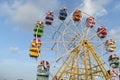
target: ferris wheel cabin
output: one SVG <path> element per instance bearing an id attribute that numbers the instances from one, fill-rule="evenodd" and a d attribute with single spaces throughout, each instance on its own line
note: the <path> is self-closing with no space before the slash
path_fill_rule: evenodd
<path id="1" fill-rule="evenodd" d="M 34 35 L 34 37 L 41 37 L 43 33 L 44 26 L 43 22 L 39 21 L 37 21 L 34 26 L 34 31 L 33 29 Z"/>
<path id="2" fill-rule="evenodd" d="M 113 68 L 117 68 L 120 67 L 120 64 L 119 55 L 115 54 L 113 54 L 109 56 L 109 60 L 107 61 L 109 61 L 109 65 Z"/>
<path id="3" fill-rule="evenodd" d="M 49 78 L 49 71 L 50 65 L 48 61 L 42 60 L 39 64 L 37 68 L 37 80 L 48 80 Z"/>
<path id="4" fill-rule="evenodd" d="M 81 17 L 82 19 L 82 14 L 80 10 L 78 9 L 76 9 L 73 13 L 73 20 L 76 21 L 80 21 Z"/>
<path id="5" fill-rule="evenodd" d="M 57 17 L 61 20 L 65 20 L 67 16 L 67 8 L 64 7 L 60 9 L 59 13 L 59 17 Z"/>
<path id="6" fill-rule="evenodd" d="M 100 26 L 97 30 L 97 33 L 98 37 L 103 38 L 105 38 L 107 34 L 107 31 L 105 27 L 104 26 Z"/>
<path id="7" fill-rule="evenodd" d="M 87 18 L 86 21 L 86 26 L 91 27 L 92 28 L 95 24 L 95 22 L 94 17 L 91 16 Z"/>
<path id="8" fill-rule="evenodd" d="M 53 11 L 48 11 L 46 14 L 45 20 L 45 24 L 50 25 L 52 25 L 54 19 L 54 15 Z"/>
<path id="9" fill-rule="evenodd" d="M 111 39 L 110 39 L 105 42 L 106 50 L 109 52 L 113 52 L 116 48 L 115 41 Z"/>

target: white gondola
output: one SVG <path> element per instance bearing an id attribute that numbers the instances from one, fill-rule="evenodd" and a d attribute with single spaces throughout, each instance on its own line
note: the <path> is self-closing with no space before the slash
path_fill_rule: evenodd
<path id="1" fill-rule="evenodd" d="M 120 62 L 119 57 L 117 54 L 113 54 L 109 56 L 109 63 L 112 68 L 118 68 L 120 66 Z"/>
<path id="2" fill-rule="evenodd" d="M 93 16 L 92 18 L 91 16 L 87 18 L 86 21 L 86 26 L 91 27 L 91 28 L 95 25 L 95 21 Z"/>
<path id="3" fill-rule="evenodd" d="M 43 61 L 45 60 L 41 61 L 37 68 L 37 80 L 48 80 L 49 78 L 49 70 L 50 66 L 48 61 Z"/>
<path id="4" fill-rule="evenodd" d="M 105 42 L 106 50 L 109 52 L 113 52 L 116 48 L 115 41 L 111 39 L 110 39 Z"/>

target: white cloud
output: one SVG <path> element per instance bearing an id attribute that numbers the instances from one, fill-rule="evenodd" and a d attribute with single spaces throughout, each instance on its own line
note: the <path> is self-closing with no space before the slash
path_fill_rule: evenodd
<path id="1" fill-rule="evenodd" d="M 116 29 L 114 29 L 110 30 L 109 34 L 111 35 L 113 39 L 114 39 L 118 42 L 120 42 L 120 34 L 119 36 L 120 32 L 120 28 Z"/>
<path id="2" fill-rule="evenodd" d="M 9 51 L 12 53 L 17 53 L 19 50 L 19 48 L 17 47 L 9 47 Z"/>
<path id="3" fill-rule="evenodd" d="M 88 14 L 94 16 L 92 15 L 97 16 L 102 16 L 108 13 L 107 12 L 107 11 L 104 7 L 104 5 L 110 2 L 112 0 L 104 0 L 106 1 L 98 0 L 84 0 L 84 2 L 77 8 L 81 8 L 80 9 Z"/>
<path id="4" fill-rule="evenodd" d="M 1 6 L 0 5 L 0 10 L 3 12 L 1 13 L 0 14 L 4 15 L 8 15 L 10 16 L 6 18 L 9 18 L 10 21 L 14 23 L 13 24 L 18 27 L 18 26 L 23 29 L 32 30 L 33 24 L 34 26 L 35 21 L 39 20 L 43 20 L 43 18 L 47 10 L 51 9 L 54 10 L 59 6 L 59 2 L 58 4 L 57 0 L 51 0 L 53 1 L 49 0 L 36 0 L 38 1 L 29 0 L 23 3 L 22 1 L 18 0 L 16 2 L 16 0 L 11 4 L 10 4 L 6 2 L 5 2 L 2 4 L 0 4 Z"/>
<path id="5" fill-rule="evenodd" d="M 37 8 L 31 4 L 27 3 L 29 4 L 22 5 L 21 7 L 18 7 L 16 11 L 11 15 L 12 17 L 13 22 L 18 25 L 22 27 L 24 29 L 31 29 L 32 28 L 35 21 L 39 19 L 40 12 L 38 8 Z"/>

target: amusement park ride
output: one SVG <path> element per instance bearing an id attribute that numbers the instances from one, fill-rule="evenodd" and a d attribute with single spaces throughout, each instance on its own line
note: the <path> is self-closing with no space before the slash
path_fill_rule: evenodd
<path id="1" fill-rule="evenodd" d="M 114 40 L 113 39 L 109 39 L 105 41 L 104 40 L 108 33 L 107 34 L 107 29 L 102 25 L 98 24 L 96 19 L 92 16 L 91 16 L 86 13 L 81 11 L 82 10 L 77 9 L 73 11 L 72 15 L 68 15 L 67 8 L 64 7 L 60 9 L 59 14 L 56 18 L 53 11 L 49 11 L 46 13 L 45 20 L 43 21 L 38 21 L 35 23 L 33 33 L 34 31 L 34 38 L 31 42 L 31 44 L 29 52 L 30 57 L 36 58 L 37 59 L 40 55 L 42 45 L 46 48 L 48 46 L 44 46 L 44 44 L 51 45 L 49 49 L 56 52 L 56 56 L 58 55 L 57 59 L 55 59 L 54 63 L 43 60 L 39 63 L 37 71 L 37 80 L 86 80 L 119 80 L 119 74 L 118 69 L 120 66 L 120 60 L 118 55 L 116 54 L 112 54 L 116 48 L 116 45 Z M 49 39 L 48 43 L 44 41 L 40 41 L 41 37 L 45 37 Z M 50 58 L 53 59 L 53 57 Z"/>

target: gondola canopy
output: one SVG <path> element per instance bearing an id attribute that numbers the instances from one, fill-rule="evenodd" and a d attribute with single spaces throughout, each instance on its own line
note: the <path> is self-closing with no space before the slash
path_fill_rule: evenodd
<path id="1" fill-rule="evenodd" d="M 36 47 L 41 48 L 39 47 L 43 44 L 41 44 L 41 40 L 38 38 L 34 38 L 32 41 L 32 47 Z"/>
<path id="2" fill-rule="evenodd" d="M 42 60 L 40 63 L 40 65 L 46 66 L 50 66 L 50 65 L 48 61 Z"/>

